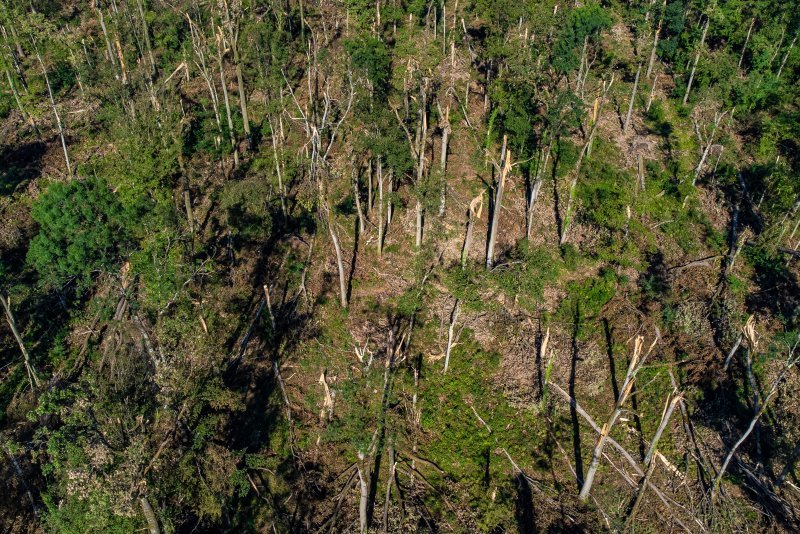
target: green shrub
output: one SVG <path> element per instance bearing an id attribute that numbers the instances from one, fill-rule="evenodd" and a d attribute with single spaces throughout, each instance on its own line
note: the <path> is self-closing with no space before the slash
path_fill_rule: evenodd
<path id="1" fill-rule="evenodd" d="M 83 180 L 75 180 L 65 183 L 52 183 L 33 206 L 32 215 L 40 227 L 39 233 L 31 242 L 27 257 L 28 262 L 33 265 L 46 285 L 53 287 L 75 281 L 79 291 L 87 288 L 95 272 L 108 269 L 118 262 L 121 246 L 125 241 L 130 221 L 117 197 L 102 179 L 94 177 Z"/>

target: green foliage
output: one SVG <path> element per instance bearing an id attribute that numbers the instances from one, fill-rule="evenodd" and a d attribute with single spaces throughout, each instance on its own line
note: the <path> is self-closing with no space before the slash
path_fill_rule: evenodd
<path id="1" fill-rule="evenodd" d="M 551 61 L 555 70 L 561 74 L 566 74 L 578 68 L 580 59 L 579 54 L 586 38 L 596 40 L 601 32 L 611 26 L 612 20 L 608 12 L 597 4 L 592 3 L 572 10 L 565 25 L 561 30 L 553 49 Z"/>
<path id="2" fill-rule="evenodd" d="M 567 295 L 560 304 L 557 314 L 562 321 L 574 324 L 576 329 L 580 330 L 585 321 L 597 318 L 605 305 L 613 298 L 616 293 L 618 279 L 614 271 L 608 268 L 601 268 L 598 277 L 567 283 Z"/>
<path id="3" fill-rule="evenodd" d="M 636 179 L 628 173 L 603 160 L 589 159 L 583 169 L 581 178 L 578 183 L 577 196 L 580 202 L 582 217 L 585 221 L 595 226 L 611 231 L 619 231 L 625 228 L 628 222 L 628 218 L 626 210 L 632 204 L 632 187 Z M 598 153 L 604 151 L 603 145 L 595 147 L 594 151 Z"/>
<path id="4" fill-rule="evenodd" d="M 518 248 L 514 249 L 508 258 L 494 269 L 490 276 L 500 290 L 504 292 L 508 298 L 513 299 L 523 308 L 529 311 L 536 311 L 542 308 L 542 299 L 545 285 L 555 281 L 561 269 L 560 263 L 553 255 L 551 251 L 544 247 L 532 247 L 524 240 Z"/>
<path id="5" fill-rule="evenodd" d="M 380 97 L 387 91 L 390 77 L 390 52 L 383 40 L 371 35 L 367 35 L 346 42 L 345 47 L 350 55 L 353 66 L 365 73 L 375 92 L 375 96 Z"/>
<path id="6" fill-rule="evenodd" d="M 270 236 L 272 223 L 268 200 L 272 193 L 270 185 L 260 176 L 259 179 L 230 182 L 225 185 L 221 194 L 220 207 L 225 211 L 227 224 L 235 236 L 247 241 L 256 241 L 263 242 Z"/>
<path id="7" fill-rule="evenodd" d="M 61 286 L 71 281 L 75 281 L 80 292 L 88 287 L 95 272 L 108 269 L 117 263 L 128 233 L 128 216 L 117 196 L 102 179 L 93 177 L 82 180 L 75 180 L 65 183 L 56 182 L 51 184 L 33 207 L 32 216 L 40 226 L 39 234 L 32 240 L 28 253 L 28 262 L 36 268 L 45 284 L 51 287 Z"/>
<path id="8" fill-rule="evenodd" d="M 101 532 L 112 534 L 124 534 L 143 529 L 143 522 L 140 517 L 126 517 L 114 513 L 112 502 L 112 497 L 100 491 L 95 491 L 84 497 L 73 496 L 55 503 L 53 497 L 46 495 L 42 497 L 46 508 L 43 520 L 48 531 L 66 534 L 82 534 L 88 531 Z"/>

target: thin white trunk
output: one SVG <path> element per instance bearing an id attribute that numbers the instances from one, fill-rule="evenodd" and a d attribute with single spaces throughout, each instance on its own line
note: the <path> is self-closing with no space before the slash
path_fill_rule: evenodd
<path id="1" fill-rule="evenodd" d="M 65 134 L 61 119 L 57 109 L 48 75 L 40 54 L 37 47 L 36 53 L 37 58 L 42 70 L 45 80 L 52 109 L 56 122 L 63 150 L 67 171 L 67 175 L 70 179 L 72 176 L 72 170 L 66 143 Z"/>
<path id="2" fill-rule="evenodd" d="M 10 307 L 10 298 L 8 295 L 4 296 L 0 295 L 0 303 L 3 306 L 7 322 L 11 330 L 14 337 L 17 342 L 23 356 L 24 362 L 28 375 L 30 383 L 32 388 L 40 386 L 40 382 L 34 368 L 29 354 L 24 344 L 24 342 L 19 332 Z"/>
<path id="3" fill-rule="evenodd" d="M 700 42 L 696 52 L 694 60 L 683 101 L 683 103 L 685 106 L 688 102 L 696 70 L 702 50 L 707 33 L 709 25 L 710 19 L 707 18 L 706 23 L 704 26 Z"/>
<path id="4" fill-rule="evenodd" d="M 625 122 L 624 123 L 623 131 L 626 132 L 628 131 L 630 124 L 634 107 L 635 100 L 639 82 L 642 66 L 641 62 L 640 62 L 636 73 L 631 95 L 628 109 Z"/>
<path id="5" fill-rule="evenodd" d="M 747 34 L 746 39 L 743 46 L 738 63 L 738 67 L 741 68 L 746 50 L 751 34 L 755 21 L 755 17 L 751 21 Z"/>
<path id="6" fill-rule="evenodd" d="M 563 226 L 562 233 L 559 244 L 563 245 L 566 241 L 571 221 L 572 213 L 572 207 L 578 179 L 583 163 L 589 152 L 597 128 L 599 124 L 603 106 L 606 100 L 609 91 L 614 81 L 614 75 L 613 75 L 608 83 L 604 82 L 604 86 L 602 95 L 598 102 L 596 117 L 588 138 L 580 154 L 575 168 L 570 186 Z"/>
<path id="7" fill-rule="evenodd" d="M 448 330 L 448 336 L 445 356 L 444 373 L 447 373 L 453 343 L 454 331 L 460 310 L 460 301 L 456 299 L 454 307 L 450 315 L 450 322 Z"/>
<path id="8" fill-rule="evenodd" d="M 543 162 L 539 168 L 537 169 L 535 178 L 531 188 L 531 191 L 527 209 L 528 213 L 526 229 L 526 238 L 530 239 L 532 231 L 533 219 L 533 209 L 543 184 L 543 176 L 546 171 L 550 156 L 552 147 L 552 140 L 548 145 Z"/>
<path id="9" fill-rule="evenodd" d="M 224 70 L 222 51 L 223 45 L 221 31 L 217 38 L 217 55 L 220 80 L 222 88 L 225 107 L 226 111 L 227 121 L 234 158 L 234 163 L 237 167 L 239 163 L 238 150 L 236 143 L 236 137 L 233 124 L 229 98 Z"/>
<path id="10" fill-rule="evenodd" d="M 603 454 L 604 447 L 610 433 L 622 412 L 624 404 L 632 392 L 636 377 L 644 362 L 652 351 L 658 338 L 653 343 L 646 354 L 641 355 L 643 344 L 643 336 L 636 336 L 634 350 L 620 395 L 607 421 L 603 426 L 593 451 L 590 465 L 586 473 L 579 495 L 580 500 L 584 501 L 588 499 L 599 464 Z"/>
<path id="11" fill-rule="evenodd" d="M 378 157 L 376 170 L 377 174 L 378 188 L 378 231 L 377 248 L 378 256 L 382 255 L 384 236 L 384 188 L 382 166 L 382 161 L 380 157 Z"/>
<path id="12" fill-rule="evenodd" d="M 781 76 L 790 53 L 792 50 L 797 40 L 797 36 L 796 35 L 790 44 L 783 58 L 777 74 L 778 80 Z"/>
<path id="13" fill-rule="evenodd" d="M 486 257 L 486 269 L 491 270 L 494 260 L 494 251 L 499 223 L 506 177 L 511 167 L 511 151 L 507 144 L 507 136 L 504 135 L 500 161 L 497 169 L 500 174 L 497 180 L 495 196 L 493 208 L 491 225 L 489 231 L 489 236 Z"/>
<path id="14" fill-rule="evenodd" d="M 650 55 L 648 65 L 646 72 L 646 77 L 648 78 L 651 76 L 655 62 L 656 56 L 657 47 L 660 36 L 667 1 L 664 0 L 657 27 L 654 33 L 654 37 Z"/>

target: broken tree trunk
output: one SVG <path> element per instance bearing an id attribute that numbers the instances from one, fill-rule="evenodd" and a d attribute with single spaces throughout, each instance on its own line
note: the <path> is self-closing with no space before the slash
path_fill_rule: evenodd
<path id="1" fill-rule="evenodd" d="M 609 91 L 614 81 L 614 75 L 612 75 L 609 82 L 603 82 L 603 90 L 602 95 L 597 102 L 594 123 L 590 132 L 589 136 L 580 153 L 573 174 L 573 178 L 571 182 L 563 224 L 562 232 L 560 238 L 559 245 L 563 245 L 566 241 L 571 220 L 573 202 L 578 179 L 583 162 L 587 156 L 589 151 L 600 120 L 601 113 Z"/>
<path id="2" fill-rule="evenodd" d="M 450 110 L 449 106 L 444 114 L 437 99 L 437 106 L 442 124 L 442 131 L 440 155 L 440 170 L 441 174 L 440 197 L 438 216 L 443 217 L 445 213 L 446 204 L 447 188 L 446 168 L 447 162 L 448 145 L 451 128 L 449 121 L 449 114 Z"/>
<path id="3" fill-rule="evenodd" d="M 140 500 L 141 507 L 147 523 L 150 534 L 160 534 L 160 529 L 158 523 L 157 518 L 153 509 L 147 497 L 143 496 Z"/>
<path id="4" fill-rule="evenodd" d="M 497 181 L 493 208 L 491 225 L 489 229 L 489 234 L 486 257 L 486 269 L 491 270 L 494 260 L 494 251 L 502 206 L 502 200 L 506 179 L 511 167 L 511 151 L 507 143 L 507 135 L 504 135 L 500 161 L 495 167 L 499 172 L 499 177 Z"/>
<path id="5" fill-rule="evenodd" d="M 650 55 L 648 65 L 646 72 L 646 77 L 649 79 L 652 73 L 655 61 L 657 48 L 665 12 L 667 0 L 664 0 L 658 22 L 657 27 L 654 33 L 654 37 Z"/>
<path id="6" fill-rule="evenodd" d="M 635 382 L 636 376 L 657 342 L 658 336 L 643 356 L 642 351 L 644 340 L 642 336 L 637 336 L 634 341 L 634 349 L 625 379 L 618 399 L 607 421 L 603 426 L 593 451 L 591 462 L 578 497 L 583 501 L 587 500 L 592 488 L 593 481 L 599 466 L 606 440 L 622 412 L 623 405 L 631 394 Z"/>
<path id="7" fill-rule="evenodd" d="M 238 150 L 232 117 L 230 104 L 223 64 L 223 52 L 224 44 L 221 29 L 217 35 L 217 56 L 220 80 L 223 92 L 224 104 L 225 104 L 227 121 L 234 158 L 234 165 L 238 167 L 239 161 Z"/>
<path id="8" fill-rule="evenodd" d="M 384 188 L 382 166 L 382 161 L 380 157 L 378 157 L 376 170 L 378 185 L 378 229 L 377 248 L 378 256 L 382 255 L 384 236 Z"/>
<path id="9" fill-rule="evenodd" d="M 354 200 L 359 226 L 359 230 L 360 236 L 364 234 L 366 228 L 364 215 L 361 203 L 358 173 L 358 169 L 354 160 L 351 165 L 353 194 L 354 194 Z"/>
<path id="10" fill-rule="evenodd" d="M 751 34 L 755 21 L 755 16 L 751 21 L 747 34 L 740 56 L 738 63 L 738 67 L 741 68 L 745 54 L 747 46 L 749 42 Z"/>
<path id="11" fill-rule="evenodd" d="M 45 80 L 49 98 L 59 134 L 66 165 L 67 175 L 70 179 L 72 176 L 72 170 L 65 137 L 65 134 L 61 119 L 57 109 L 53 94 L 52 88 L 50 83 L 48 74 L 39 52 L 38 47 L 36 47 L 36 56 L 41 68 Z"/>
<path id="12" fill-rule="evenodd" d="M 713 482 L 711 490 L 711 501 L 715 504 L 718 494 L 721 481 L 727 470 L 729 464 L 739 448 L 748 438 L 755 428 L 761 417 L 768 407 L 770 402 L 778 392 L 779 387 L 783 382 L 788 373 L 800 360 L 796 352 L 797 347 L 800 342 L 800 335 L 797 340 L 790 350 L 782 371 L 772 384 L 768 393 L 764 397 L 760 407 L 752 419 L 748 427 L 742 434 L 730 450 L 725 458 L 719 471 Z"/>
<path id="13" fill-rule="evenodd" d="M 683 103 L 685 106 L 688 102 L 696 70 L 702 50 L 709 26 L 710 18 L 707 17 L 703 30 L 700 42 L 697 49 L 689 79 L 687 85 L 686 91 L 683 99 Z"/>
<path id="14" fill-rule="evenodd" d="M 446 350 L 445 354 L 444 373 L 447 373 L 454 336 L 454 331 L 460 310 L 460 300 L 456 299 L 453 309 L 450 315 L 450 321 L 448 331 L 448 336 Z"/>
<path id="15" fill-rule="evenodd" d="M 627 132 L 629 128 L 633 110 L 641 72 L 642 66 L 641 62 L 640 62 L 637 69 L 631 95 L 628 109 L 625 122 L 624 123 L 623 131 Z"/>
<path id="16" fill-rule="evenodd" d="M 20 334 L 10 307 L 10 297 L 7 295 L 0 295 L 0 304 L 3 306 L 7 322 L 11 330 L 14 337 L 17 342 L 23 356 L 24 362 L 29 378 L 30 384 L 32 388 L 40 386 L 40 382 L 32 363 L 30 356 L 26 348 L 23 340 Z"/>
<path id="17" fill-rule="evenodd" d="M 466 233 L 461 255 L 461 261 L 462 269 L 465 269 L 468 260 L 469 252 L 471 246 L 475 220 L 479 219 L 482 212 L 483 202 L 483 193 L 471 201 L 467 214 Z"/>
<path id="18" fill-rule="evenodd" d="M 543 161 L 539 167 L 537 168 L 534 180 L 531 186 L 530 196 L 528 200 L 527 213 L 526 238 L 530 239 L 532 231 L 533 219 L 533 209 L 543 184 L 543 178 L 550 158 L 552 147 L 552 139 L 547 147 Z"/>

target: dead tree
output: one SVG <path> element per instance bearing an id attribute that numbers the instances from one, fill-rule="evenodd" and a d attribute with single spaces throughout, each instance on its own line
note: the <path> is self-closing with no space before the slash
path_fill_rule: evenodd
<path id="1" fill-rule="evenodd" d="M 578 180 L 583 163 L 588 154 L 600 121 L 602 110 L 607 98 L 608 93 L 614 81 L 613 73 L 609 82 L 603 82 L 603 88 L 601 96 L 595 102 L 594 122 L 586 142 L 583 147 L 580 153 L 573 173 L 573 177 L 570 186 L 565 215 L 563 219 L 563 227 L 559 244 L 563 245 L 566 241 L 571 220 L 573 203 Z"/>
<path id="2" fill-rule="evenodd" d="M 247 138 L 248 148 L 252 146 L 252 136 L 249 121 L 249 117 L 246 94 L 246 90 L 243 78 L 239 53 L 239 46 L 240 30 L 242 14 L 242 4 L 240 0 L 224 0 L 221 2 L 223 13 L 223 25 L 227 33 L 227 43 L 232 53 L 234 68 L 237 80 L 237 87 L 245 137 Z"/>
<path id="3" fill-rule="evenodd" d="M 633 110 L 641 72 L 642 66 L 641 62 L 640 62 L 637 69 L 631 95 L 628 109 L 625 122 L 624 123 L 623 132 L 627 132 L 629 128 Z"/>
<path id="4" fill-rule="evenodd" d="M 185 16 L 189 24 L 190 34 L 192 41 L 192 47 L 196 58 L 194 63 L 208 88 L 212 108 L 219 136 L 215 136 L 215 145 L 219 146 L 223 136 L 223 132 L 219 107 L 219 97 L 213 75 L 206 61 L 206 50 L 208 46 L 207 40 L 204 34 L 193 20 L 188 13 Z"/>
<path id="5" fill-rule="evenodd" d="M 666 8 L 667 0 L 664 0 L 661 11 L 659 16 L 659 20 L 653 37 L 653 43 L 650 54 L 648 65 L 646 72 L 646 77 L 649 79 L 652 73 L 656 57 L 657 46 L 659 40 L 665 13 Z"/>
<path id="6" fill-rule="evenodd" d="M 354 157 L 351 160 L 351 172 L 353 193 L 355 206 L 358 219 L 358 225 L 359 232 L 362 236 L 366 230 L 365 217 L 361 203 L 359 177 L 359 170 Z"/>
<path id="7" fill-rule="evenodd" d="M 0 303 L 4 310 L 7 322 L 18 345 L 23 356 L 24 364 L 26 368 L 30 384 L 32 388 L 40 386 L 40 382 L 30 357 L 20 333 L 18 329 L 11 309 L 10 296 L 6 296 L 0 295 Z"/>
<path id="8" fill-rule="evenodd" d="M 789 347 L 788 354 L 784 364 L 783 368 L 777 377 L 772 383 L 766 395 L 764 395 L 760 406 L 750 422 L 747 428 L 733 445 L 724 459 L 722 464 L 713 482 L 711 490 L 711 500 L 714 504 L 717 499 L 720 487 L 721 481 L 726 472 L 729 465 L 739 448 L 747 439 L 756 427 L 761 417 L 767 409 L 771 401 L 775 396 L 790 370 L 796 366 L 800 360 L 800 353 L 798 353 L 797 348 L 800 343 L 800 337 L 799 335 L 793 346 Z M 753 334 L 749 334 L 754 336 L 754 329 Z"/>
<path id="9" fill-rule="evenodd" d="M 511 168 L 511 151 L 508 145 L 507 135 L 504 135 L 499 161 L 493 162 L 495 170 L 499 175 L 496 182 L 491 224 L 490 224 L 486 256 L 486 269 L 491 270 L 494 260 L 494 251 L 502 206 L 502 200 L 507 176 Z"/>
<path id="10" fill-rule="evenodd" d="M 778 71 L 776 77 L 779 79 L 781 76 L 789 56 L 797 40 L 798 36 L 796 35 L 791 42 L 787 50 L 784 55 L 782 60 Z"/>
<path id="11" fill-rule="evenodd" d="M 614 407 L 606 422 L 603 426 L 593 451 L 592 458 L 578 497 L 583 501 L 587 499 L 591 491 L 593 481 L 600 463 L 607 438 L 622 412 L 624 404 L 629 397 L 633 389 L 636 377 L 646 359 L 652 352 L 658 340 L 658 333 L 646 353 L 642 354 L 644 340 L 643 336 L 637 336 L 634 341 L 634 348 L 625 379 Z"/>
<path id="12" fill-rule="evenodd" d="M 234 157 L 234 165 L 238 166 L 239 162 L 238 150 L 236 136 L 234 129 L 228 92 L 223 61 L 223 51 L 225 47 L 225 39 L 221 29 L 216 31 L 217 57 L 220 81 L 222 88 L 230 139 L 232 149 Z"/>
<path id="13" fill-rule="evenodd" d="M 738 67 L 741 68 L 745 54 L 747 46 L 749 42 L 751 35 L 752 30 L 754 26 L 755 21 L 755 17 L 753 17 L 750 24 L 745 41 L 743 45 L 742 49 L 738 63 Z"/>
<path id="14" fill-rule="evenodd" d="M 700 147 L 700 159 L 694 170 L 694 174 L 692 184 L 694 186 L 702 171 L 704 165 L 714 145 L 713 141 L 722 120 L 728 112 L 727 110 L 723 112 L 714 111 L 713 127 L 710 132 L 706 132 L 705 126 L 702 132 L 697 118 L 692 118 L 694 125 L 695 131 Z"/>
<path id="15" fill-rule="evenodd" d="M 384 178 L 383 173 L 382 158 L 378 155 L 376 170 L 378 186 L 378 227 L 377 248 L 378 256 L 382 255 L 383 244 L 384 240 Z"/>
<path id="16" fill-rule="evenodd" d="M 551 154 L 553 143 L 552 137 L 545 151 L 543 160 L 540 163 L 536 170 L 534 179 L 532 183 L 527 205 L 527 213 L 526 238 L 530 240 L 531 236 L 533 223 L 534 205 L 542 188 L 544 177 Z"/>
<path id="17" fill-rule="evenodd" d="M 72 169 L 67 147 L 64 128 L 55 102 L 54 96 L 47 71 L 34 39 L 34 45 L 36 56 L 44 77 L 52 110 L 58 130 L 66 165 L 67 175 L 70 179 L 72 176 Z"/>
<path id="18" fill-rule="evenodd" d="M 449 104 L 444 114 L 438 99 L 436 103 L 439 114 L 441 131 L 440 168 L 441 177 L 440 192 L 440 197 L 438 214 L 439 218 L 444 216 L 446 206 L 447 186 L 446 168 L 447 164 L 447 158 L 449 137 L 451 133 L 450 118 L 449 120 L 450 110 Z"/>
<path id="19" fill-rule="evenodd" d="M 420 189 L 423 185 L 425 174 L 426 151 L 428 139 L 427 101 L 428 79 L 422 79 L 419 85 L 420 96 L 418 114 L 418 121 L 414 136 L 412 135 L 398 111 L 394 109 L 395 115 L 407 138 L 412 158 L 415 162 L 416 172 L 415 185 L 417 189 L 415 210 L 416 214 L 416 225 L 415 244 L 417 248 L 421 247 L 423 234 L 424 212 Z"/>
<path id="20" fill-rule="evenodd" d="M 355 86 L 350 78 L 344 96 L 347 104 L 336 103 L 332 95 L 331 81 L 330 77 L 320 75 L 317 59 L 317 50 L 315 40 L 314 45 L 310 43 L 307 55 L 308 66 L 306 76 L 308 99 L 305 106 L 300 104 L 291 85 L 284 75 L 285 82 L 299 113 L 298 119 L 302 124 L 310 146 L 309 175 L 312 181 L 316 184 L 318 192 L 318 212 L 327 227 L 334 247 L 339 278 L 340 303 L 343 308 L 347 307 L 347 285 L 342 250 L 327 192 L 327 184 L 335 174 L 330 164 L 329 157 L 339 130 L 351 109 L 355 93 Z M 334 117 L 338 113 L 338 120 Z"/>
<path id="21" fill-rule="evenodd" d="M 662 415 L 661 421 L 655 433 L 644 459 L 645 472 L 636 491 L 636 495 L 625 523 L 623 532 L 627 532 L 635 517 L 644 495 L 646 489 L 654 470 L 656 464 L 655 460 L 655 456 L 658 452 L 657 446 L 660 439 L 669 422 L 672 414 L 675 408 L 683 398 L 677 391 L 673 391 L 668 395 Z"/>
<path id="22" fill-rule="evenodd" d="M 683 99 L 683 103 L 685 106 L 688 102 L 696 70 L 699 60 L 704 44 L 710 22 L 710 18 L 706 15 L 706 22 L 703 28 L 701 39 L 697 49 L 687 85 L 686 91 Z"/>
<path id="23" fill-rule="evenodd" d="M 448 336 L 445 354 L 444 373 L 447 373 L 454 337 L 454 332 L 460 309 L 460 300 L 456 299 L 450 315 L 450 320 L 448 330 Z"/>
<path id="24" fill-rule="evenodd" d="M 282 162 L 279 158 L 278 154 L 276 133 L 273 126 L 272 118 L 268 116 L 268 122 L 270 127 L 273 155 L 276 173 L 278 181 L 278 190 L 281 206 L 281 212 L 285 218 L 287 214 L 284 185 L 283 182 Z"/>
<path id="25" fill-rule="evenodd" d="M 481 215 L 483 206 L 483 192 L 482 194 L 474 198 L 471 202 L 467 212 L 467 217 L 465 237 L 461 255 L 461 261 L 462 269 L 465 269 L 468 259 L 469 253 L 471 246 L 475 220 L 479 219 Z"/>

